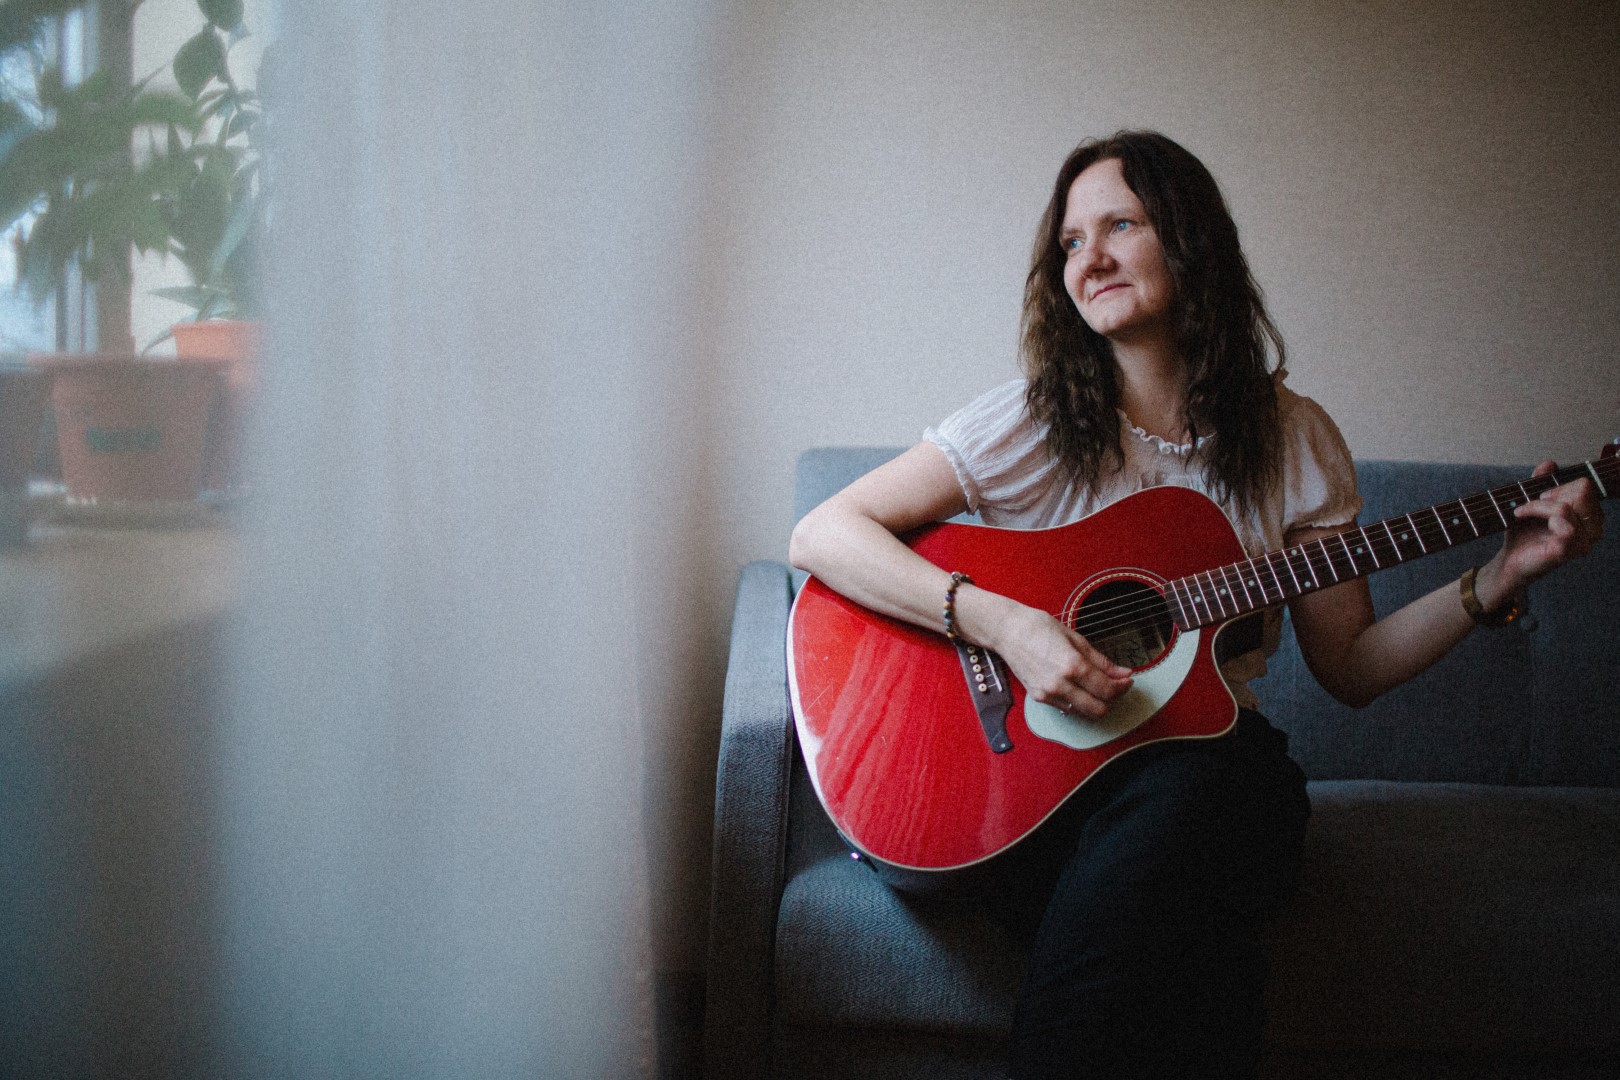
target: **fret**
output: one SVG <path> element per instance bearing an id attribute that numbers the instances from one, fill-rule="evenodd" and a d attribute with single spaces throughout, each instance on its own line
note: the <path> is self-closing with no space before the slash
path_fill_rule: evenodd
<path id="1" fill-rule="evenodd" d="M 1240 613 L 1244 610 L 1238 597 L 1232 589 L 1228 567 L 1221 567 L 1220 572 L 1220 584 L 1219 595 L 1223 598 L 1223 603 L 1229 605 L 1234 614 Z"/>
<path id="2" fill-rule="evenodd" d="M 1484 493 L 1489 497 L 1497 515 L 1501 522 L 1503 530 L 1509 528 L 1511 524 L 1508 517 L 1502 511 L 1501 504 L 1497 498 L 1494 490 L 1488 490 Z"/>
<path id="3" fill-rule="evenodd" d="M 1361 563 L 1356 562 L 1356 555 L 1361 555 L 1367 559 L 1371 559 L 1374 570 L 1382 570 L 1384 564 L 1379 561 L 1379 552 L 1372 551 L 1372 537 L 1367 535 L 1367 529 L 1356 529 L 1353 534 L 1356 539 L 1356 546 L 1350 547 L 1347 543 L 1344 550 L 1349 556 L 1349 562 L 1356 567 L 1356 573 L 1370 573 L 1361 569 Z"/>
<path id="4" fill-rule="evenodd" d="M 1252 609 L 1252 605 L 1246 605 L 1246 594 L 1241 598 L 1237 590 L 1233 588 L 1232 579 L 1233 566 L 1228 565 L 1220 568 L 1224 596 L 1228 598 L 1234 611 L 1240 613 Z M 1241 580 L 1238 584 L 1241 588 Z"/>
<path id="5" fill-rule="evenodd" d="M 1202 605 L 1202 612 L 1206 618 L 1213 619 L 1218 614 L 1218 596 L 1216 606 L 1212 606 L 1209 594 L 1204 584 L 1198 580 L 1198 575 L 1194 574 L 1193 580 L 1197 588 L 1197 597 L 1196 602 Z"/>
<path id="6" fill-rule="evenodd" d="M 1435 550 L 1444 550 L 1452 545 L 1451 537 L 1436 509 L 1432 507 L 1425 510 L 1416 511 L 1416 520 L 1428 543 Z"/>
<path id="7" fill-rule="evenodd" d="M 1392 536 L 1386 526 L 1381 541 L 1378 534 L 1370 529 L 1365 533 L 1368 546 L 1381 568 L 1399 561 L 1399 551 L 1394 548 Z M 1380 544 L 1388 545 L 1389 549 L 1384 554 L 1383 558 L 1378 558 L 1377 549 Z"/>
<path id="8" fill-rule="evenodd" d="M 1337 582 L 1338 576 L 1325 544 L 1322 540 L 1312 540 L 1300 546 L 1319 588 L 1331 583 L 1325 579 L 1322 571 L 1324 567 L 1333 580 Z"/>
<path id="9" fill-rule="evenodd" d="M 1281 554 L 1284 560 L 1294 578 L 1297 588 L 1296 596 L 1311 590 L 1313 583 L 1311 577 L 1309 565 L 1300 566 L 1298 560 L 1300 552 L 1298 547 L 1284 549 Z"/>
<path id="10" fill-rule="evenodd" d="M 1459 499 L 1456 504 L 1462 511 L 1466 520 L 1473 531 L 1476 539 L 1483 535 L 1468 509 L 1465 499 Z"/>
<path id="11" fill-rule="evenodd" d="M 1181 612 L 1181 625 L 1183 629 L 1190 629 L 1194 624 L 1190 618 L 1181 596 L 1180 582 L 1170 582 L 1171 595 L 1175 598 L 1177 605 Z"/>
<path id="12" fill-rule="evenodd" d="M 1353 552 L 1347 538 L 1347 534 L 1340 533 L 1337 538 L 1340 542 L 1341 556 L 1344 564 L 1348 569 L 1349 576 L 1353 577 L 1360 576 L 1364 573 Z M 1353 530 L 1349 535 L 1353 535 L 1360 530 Z"/>
<path id="13" fill-rule="evenodd" d="M 1406 557 L 1401 550 L 1388 521 L 1387 520 L 1376 523 L 1382 526 L 1395 557 L 1396 561 L 1403 561 Z"/>
<path id="14" fill-rule="evenodd" d="M 1205 572 L 1204 576 L 1208 578 L 1210 586 L 1215 589 L 1215 603 L 1218 607 L 1220 616 L 1223 618 L 1227 617 L 1226 608 L 1222 598 L 1222 591 L 1215 582 L 1212 572 Z"/>
<path id="15" fill-rule="evenodd" d="M 1460 532 L 1464 525 L 1473 531 L 1475 538 L 1480 534 L 1469 517 L 1465 506 L 1459 500 L 1448 503 L 1442 504 L 1435 508 L 1437 518 L 1441 517 L 1441 510 L 1445 516 L 1441 519 L 1449 541 L 1454 544 L 1464 542 L 1469 538 L 1456 539 L 1452 535 L 1453 530 Z M 1449 528 L 1445 527 L 1444 523 L 1445 519 L 1449 519 Z"/>
<path id="16" fill-rule="evenodd" d="M 1289 569 L 1290 575 L 1294 582 L 1295 590 L 1295 596 L 1305 591 L 1301 585 L 1297 576 L 1294 571 L 1293 567 L 1286 551 L 1279 553 L 1283 555 L 1285 566 Z"/>
<path id="17" fill-rule="evenodd" d="M 1347 549 L 1341 544 L 1337 551 L 1329 549 L 1326 538 L 1321 541 L 1324 555 L 1328 562 L 1336 583 L 1359 575 L 1346 553 Z"/>
<path id="18" fill-rule="evenodd" d="M 1327 544 L 1326 538 L 1316 541 L 1336 583 L 1344 579 L 1334 561 L 1332 553 Z M 1351 576 L 1355 576 L 1353 566 L 1347 569 Z"/>
<path id="19" fill-rule="evenodd" d="M 1257 605 L 1255 604 L 1252 596 L 1249 591 L 1248 584 L 1244 581 L 1242 572 L 1240 569 L 1235 572 L 1239 586 L 1243 589 L 1244 597 L 1244 601 L 1248 610 L 1254 610 Z M 1235 569 L 1236 563 L 1231 567 L 1227 567 L 1228 570 Z"/>
<path id="20" fill-rule="evenodd" d="M 1199 625 L 1203 625 L 1210 621 L 1210 613 L 1208 605 L 1208 600 L 1203 591 L 1203 587 L 1196 574 L 1185 580 L 1190 582 L 1188 590 Z"/>
<path id="21" fill-rule="evenodd" d="M 1263 579 L 1256 568 L 1255 561 L 1252 557 L 1247 560 L 1250 575 L 1252 576 L 1252 583 L 1261 593 L 1262 601 L 1268 604 L 1272 601 L 1266 592 Z M 1281 599 L 1280 593 L 1278 599 Z"/>
<path id="22" fill-rule="evenodd" d="M 1314 589 L 1324 587 L 1319 566 L 1312 560 L 1308 544 L 1302 544 L 1295 549 L 1298 553 L 1309 576 L 1310 582 L 1310 587 Z"/>
<path id="23" fill-rule="evenodd" d="M 1359 576 L 1360 570 L 1351 551 L 1347 538 L 1350 534 L 1348 532 L 1336 534 L 1344 553 L 1345 557 L 1349 561 L 1352 574 Z M 1361 530 L 1354 530 L 1353 531 L 1358 532 Z"/>
<path id="24" fill-rule="evenodd" d="M 1397 552 L 1398 559 L 1404 560 L 1416 557 L 1422 553 L 1421 549 L 1414 553 L 1412 549 L 1412 537 L 1409 530 L 1404 529 L 1397 535 L 1394 530 L 1394 525 L 1398 523 L 1398 519 L 1388 519 L 1383 523 Z"/>
<path id="25" fill-rule="evenodd" d="M 1190 577 L 1180 578 L 1178 583 L 1181 589 L 1183 604 L 1189 619 L 1188 626 L 1197 626 L 1202 625 L 1201 617 L 1198 605 L 1198 599 L 1193 587 L 1193 583 Z"/>
<path id="26" fill-rule="evenodd" d="M 1312 548 L 1317 547 L 1321 553 L 1325 553 L 1325 548 L 1317 541 L 1313 541 L 1300 545 L 1298 549 L 1310 573 L 1313 583 L 1313 588 L 1321 588 L 1325 586 L 1319 563 L 1312 555 Z M 1331 560 L 1326 560 L 1328 571 L 1332 572 Z"/>
<path id="27" fill-rule="evenodd" d="M 1276 601 L 1280 601 L 1286 598 L 1287 593 L 1275 569 L 1270 551 L 1262 555 L 1266 569 L 1269 573 L 1276 593 Z"/>
<path id="28" fill-rule="evenodd" d="M 1607 489 L 1592 462 L 1588 461 L 1584 466 L 1586 470 L 1590 475 L 1594 483 L 1597 487 L 1601 498 L 1608 498 L 1609 494 Z"/>
<path id="29" fill-rule="evenodd" d="M 1429 511 L 1434 517 L 1436 523 L 1439 527 L 1447 547 L 1452 546 L 1453 542 L 1450 535 L 1449 531 L 1445 528 L 1445 524 L 1438 511 L 1438 507 L 1431 507 Z"/>
<path id="30" fill-rule="evenodd" d="M 1411 526 L 1413 533 L 1418 542 L 1420 549 L 1420 554 L 1427 554 L 1428 550 L 1422 539 L 1421 532 L 1418 528 L 1415 521 L 1410 513 L 1405 515 L 1408 522 Z"/>

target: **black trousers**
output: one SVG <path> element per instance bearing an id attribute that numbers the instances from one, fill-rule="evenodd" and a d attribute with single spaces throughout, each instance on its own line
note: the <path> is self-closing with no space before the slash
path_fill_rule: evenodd
<path id="1" fill-rule="evenodd" d="M 1264 931 L 1297 887 L 1304 831 L 1309 812 L 1303 774 L 1286 753 L 1287 738 L 1257 713 L 1244 711 L 1233 731 L 1217 739 L 1171 741 L 1136 750 L 1103 768 L 1044 828 L 1005 856 L 983 898 L 997 917 L 1035 940 L 1014 1023 L 1011 1060 L 1013 1080 L 1104 1077 L 1112 1080 L 1249 1077 L 1257 1070 L 1263 1021 Z"/>

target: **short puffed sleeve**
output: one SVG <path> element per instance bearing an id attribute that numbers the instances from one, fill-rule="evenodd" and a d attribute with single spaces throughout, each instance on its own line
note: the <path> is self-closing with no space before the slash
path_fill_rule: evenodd
<path id="1" fill-rule="evenodd" d="M 1015 514 L 1038 502 L 1058 478 L 1056 467 L 1044 444 L 1045 426 L 1032 421 L 1026 405 L 1024 380 L 1013 380 L 990 390 L 924 432 L 924 438 L 939 447 L 949 461 L 964 492 L 969 510 L 976 513 L 988 510 Z"/>
<path id="2" fill-rule="evenodd" d="M 1318 403 L 1278 385 L 1278 392 L 1284 444 L 1284 470 L 1282 528 L 1284 536 L 1294 529 L 1335 528 L 1350 524 L 1362 508 L 1363 502 L 1357 492 L 1355 472 L 1350 452 L 1335 423 Z"/>

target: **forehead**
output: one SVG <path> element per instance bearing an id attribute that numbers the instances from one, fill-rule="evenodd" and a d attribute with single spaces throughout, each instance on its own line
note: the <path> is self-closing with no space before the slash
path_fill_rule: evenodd
<path id="1" fill-rule="evenodd" d="M 1142 203 L 1125 181 L 1122 163 L 1115 157 L 1095 162 L 1080 173 L 1071 184 L 1068 192 L 1063 223 L 1065 227 L 1076 226 L 1095 219 L 1123 213 L 1132 216 L 1140 216 L 1145 212 Z"/>

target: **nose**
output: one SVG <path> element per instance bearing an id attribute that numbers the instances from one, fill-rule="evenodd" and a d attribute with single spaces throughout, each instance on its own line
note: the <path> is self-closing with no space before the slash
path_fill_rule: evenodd
<path id="1" fill-rule="evenodd" d="M 1097 273 L 1112 268 L 1113 260 L 1101 238 L 1088 238 L 1076 257 L 1078 273 L 1083 280 Z"/>

